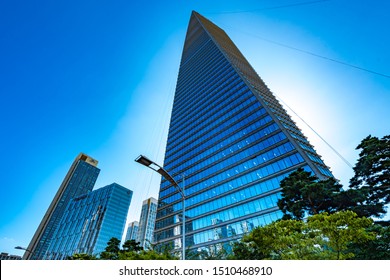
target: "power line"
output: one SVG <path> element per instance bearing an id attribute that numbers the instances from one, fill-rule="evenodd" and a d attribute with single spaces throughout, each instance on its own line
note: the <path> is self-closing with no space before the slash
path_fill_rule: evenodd
<path id="1" fill-rule="evenodd" d="M 282 43 L 265 38 L 258 35 L 246 32 L 240 31 L 241 33 L 249 35 L 270 43 L 306 54 L 333 62 L 363 71 L 373 74 L 381 76 L 386 78 L 390 78 L 390 75 L 369 69 L 359 66 L 351 64 L 346 62 L 331 58 L 298 48 Z M 284 8 L 300 6 L 307 5 L 315 4 L 324 2 L 328 2 L 331 0 L 319 0 L 317 1 L 309 1 L 283 5 L 268 7 L 256 9 L 237 11 L 227 11 L 223 12 L 207 13 L 210 14 L 230 14 L 245 13 L 261 11 L 268 10 Z"/>
<path id="2" fill-rule="evenodd" d="M 390 75 L 386 74 L 376 71 L 365 68 L 345 62 L 331 58 L 321 55 L 305 50 L 298 48 L 282 43 L 272 40 L 266 38 L 255 34 L 239 30 L 238 30 L 240 33 L 249 35 L 267 42 L 270 43 L 286 48 L 297 51 L 309 55 L 326 60 L 346 66 L 353 68 L 373 74 L 381 76 L 386 78 L 390 78 Z M 230 29 L 238 29 L 229 27 L 227 27 Z"/>
<path id="3" fill-rule="evenodd" d="M 328 2 L 331 0 L 320 0 L 316 1 L 312 1 L 302 2 L 290 4 L 275 6 L 267 7 L 256 9 L 247 10 L 237 11 L 227 11 L 223 12 L 205 13 L 208 14 L 227 14 L 244 13 L 248 13 L 261 11 L 277 9 L 292 7 L 308 5 L 310 5 L 324 2 Z"/>
<path id="4" fill-rule="evenodd" d="M 271 40 L 252 34 L 246 33 L 248 32 L 242 32 L 247 34 L 258 38 L 264 41 L 277 45 L 287 48 L 304 53 L 313 56 L 327 60 L 340 64 L 347 66 L 364 71 L 384 77 L 389 78 L 390 78 L 390 75 L 385 74 L 355 65 L 345 62 L 334 59 L 308 51 L 304 50 L 291 46 L 281 43 Z"/>
<path id="5" fill-rule="evenodd" d="M 338 152 L 333 146 L 329 143 L 316 131 L 301 117 L 289 106 L 283 101 L 280 97 L 273 93 L 286 107 L 290 110 L 306 125 L 328 146 L 331 150 L 335 152 L 338 157 L 344 161 L 347 165 L 349 167 L 352 169 L 353 169 L 353 165 Z"/>

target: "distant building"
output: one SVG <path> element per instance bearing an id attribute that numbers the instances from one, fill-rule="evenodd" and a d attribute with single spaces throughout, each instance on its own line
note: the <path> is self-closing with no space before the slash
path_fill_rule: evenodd
<path id="1" fill-rule="evenodd" d="M 134 221 L 130 223 L 129 222 L 125 239 L 125 241 L 130 240 L 137 240 L 139 228 L 139 223 L 138 221 Z"/>
<path id="2" fill-rule="evenodd" d="M 72 199 L 65 211 L 62 219 L 59 224 L 58 229 L 54 235 L 49 248 L 44 258 L 58 260 L 63 259 L 76 253 L 85 253 L 93 255 L 98 255 L 105 250 L 108 241 L 113 237 L 121 239 L 125 225 L 129 207 L 133 192 L 126 188 L 115 183 L 93 191 L 87 194 Z"/>
<path id="3" fill-rule="evenodd" d="M 148 199 L 143 201 L 143 203 L 140 217 L 138 235 L 137 241 L 140 242 L 140 246 L 144 247 L 146 249 L 151 245 L 149 244 L 153 243 L 153 235 L 156 217 L 157 205 L 157 201 L 156 199 L 152 197 Z"/>
<path id="4" fill-rule="evenodd" d="M 8 253 L 2 252 L 0 254 L 0 260 L 21 260 L 22 258 L 21 256 L 15 255 L 9 255 Z"/>
<path id="5" fill-rule="evenodd" d="M 75 197 L 86 194 L 92 190 L 100 171 L 97 167 L 98 161 L 82 153 L 80 153 L 75 159 L 52 201 L 36 231 L 22 259 L 29 259 L 38 260 L 43 259 L 50 244 L 53 236 L 58 227 L 58 225 L 62 218 L 65 210 L 70 200 Z"/>

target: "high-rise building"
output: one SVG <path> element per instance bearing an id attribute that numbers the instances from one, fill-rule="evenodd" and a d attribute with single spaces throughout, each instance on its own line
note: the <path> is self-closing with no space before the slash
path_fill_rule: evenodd
<path id="1" fill-rule="evenodd" d="M 53 235 L 57 228 L 59 223 L 70 200 L 73 198 L 90 192 L 93 188 L 100 171 L 97 167 L 98 161 L 82 153 L 80 153 L 75 159 L 52 201 L 36 231 L 22 259 L 34 259 L 38 260 L 43 259 L 51 241 Z"/>
<path id="2" fill-rule="evenodd" d="M 280 197 L 280 181 L 299 167 L 311 172 L 321 179 L 330 178 L 332 174 L 304 135 L 235 45 L 224 31 L 198 13 L 193 12 L 190 19 L 183 50 L 174 99 L 164 163 L 164 167 L 183 188 L 182 177 L 184 175 L 186 202 L 186 245 L 195 250 L 221 248 L 257 226 L 264 225 L 283 216 L 276 203 Z M 181 222 L 182 210 L 181 195 L 169 181 L 162 179 L 160 189 L 155 231 L 155 241 L 179 249 L 182 238 Z"/>
<path id="3" fill-rule="evenodd" d="M 157 200 L 152 197 L 151 198 L 144 200 L 142 206 L 140 217 L 139 225 L 138 234 L 136 241 L 140 242 L 140 246 L 141 246 L 147 249 L 153 241 L 153 235 L 155 224 L 157 209 Z"/>
<path id="4" fill-rule="evenodd" d="M 137 240 L 138 237 L 139 223 L 138 221 L 134 221 L 130 223 L 129 222 L 126 234 L 125 241 L 130 240 Z"/>
<path id="5" fill-rule="evenodd" d="M 60 222 L 57 230 L 54 234 L 50 245 L 44 257 L 46 259 L 60 260 L 77 253 L 84 253 L 92 255 L 98 255 L 105 250 L 108 241 L 113 237 L 121 239 L 125 225 L 129 207 L 133 192 L 118 184 L 114 183 L 109 185 L 72 199 L 68 205 Z"/>

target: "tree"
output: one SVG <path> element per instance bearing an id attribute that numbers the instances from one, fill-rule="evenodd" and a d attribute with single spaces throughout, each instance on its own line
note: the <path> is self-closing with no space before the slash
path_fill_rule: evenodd
<path id="1" fill-rule="evenodd" d="M 351 211 L 341 211 L 332 214 L 322 213 L 308 217 L 307 222 L 300 220 L 280 220 L 265 226 L 255 228 L 252 232 L 245 236 L 233 246 L 233 254 L 232 259 L 242 259 L 246 260 L 263 259 L 299 260 L 332 259 L 342 259 L 359 258 L 359 250 L 374 240 L 375 240 L 375 234 L 365 229 L 373 225 L 373 220 L 365 217 L 358 217 L 357 214 Z M 381 245 L 381 257 L 386 257 L 388 253 L 389 244 L 385 244 L 389 237 L 387 231 L 387 235 L 383 234 L 383 238 L 380 243 L 375 243 L 378 249 Z"/>
<path id="2" fill-rule="evenodd" d="M 140 242 L 136 242 L 135 240 L 127 240 L 123 245 L 123 250 L 121 250 L 118 254 L 118 259 L 121 260 L 171 260 L 178 259 L 172 255 L 168 252 L 167 251 L 159 252 L 155 250 L 154 250 L 151 245 L 150 249 L 146 250 L 141 246 L 140 247 Z"/>
<path id="3" fill-rule="evenodd" d="M 341 211 L 333 214 L 323 213 L 309 217 L 308 220 L 308 226 L 312 231 L 316 231 L 321 233 L 328 254 L 327 259 L 338 259 L 336 260 L 353 258 L 354 254 L 348 250 L 348 247 L 351 243 L 360 244 L 367 242 L 375 238 L 374 234 L 367 231 L 365 229 L 373 224 L 373 220 L 365 217 L 360 217 L 355 213 L 351 211 Z"/>
<path id="4" fill-rule="evenodd" d="M 70 260 L 97 260 L 96 256 L 91 255 L 84 253 L 77 253 L 71 256 L 69 256 L 65 259 Z"/>
<path id="5" fill-rule="evenodd" d="M 114 260 L 118 259 L 118 255 L 120 250 L 119 246 L 120 244 L 120 240 L 114 237 L 113 237 L 107 242 L 107 246 L 105 249 L 100 255 L 100 259 L 110 260 Z"/>
<path id="6" fill-rule="evenodd" d="M 145 251 L 146 250 L 142 250 L 138 252 L 134 251 L 124 251 L 119 253 L 119 260 L 176 260 L 179 259 L 170 254 L 164 254 L 153 250 L 149 250 Z"/>
<path id="7" fill-rule="evenodd" d="M 369 233 L 370 231 L 375 237 L 375 238 L 366 242 L 363 247 L 359 244 L 354 243 L 350 244 L 349 249 L 354 255 L 353 259 L 366 260 L 390 260 L 390 226 L 383 226 L 379 224 L 375 224 L 367 229 Z"/>
<path id="8" fill-rule="evenodd" d="M 257 249 L 258 246 L 249 238 L 243 240 L 237 241 L 233 244 L 232 251 L 233 249 L 233 253 L 229 258 L 229 259 L 238 260 L 260 260 L 265 259 L 270 256 L 269 255 L 269 254 L 265 255 L 264 253 Z"/>
<path id="9" fill-rule="evenodd" d="M 174 260 L 179 259 L 172 254 L 168 247 L 164 246 L 160 244 L 151 244 L 146 251 L 141 245 L 140 247 L 140 242 L 136 242 L 135 240 L 127 240 L 123 245 L 123 249 L 119 253 L 119 259 L 122 260 Z"/>
<path id="10" fill-rule="evenodd" d="M 390 203 L 390 134 L 380 139 L 369 135 L 358 145 L 356 149 L 361 149 L 357 163 L 354 168 L 355 173 L 354 177 L 350 179 L 350 188 L 364 194 L 365 200 L 358 202 L 354 210 L 357 213 L 362 216 L 375 216 L 379 217 L 386 212 L 384 205 Z"/>
<path id="11" fill-rule="evenodd" d="M 314 215 L 319 213 L 326 212 L 332 213 L 340 209 L 340 205 L 336 204 L 343 201 L 336 199 L 338 195 L 341 191 L 342 187 L 333 177 L 326 180 L 320 181 L 309 172 L 305 171 L 303 168 L 299 168 L 281 181 L 282 197 L 278 202 L 278 206 L 284 214 L 284 219 L 295 219 L 300 220 L 304 218 L 306 212 L 310 215 Z"/>
<path id="12" fill-rule="evenodd" d="M 73 260 L 130 260 L 173 260 L 178 259 L 173 255 L 167 250 L 164 250 L 160 252 L 152 249 L 150 250 L 144 250 L 140 243 L 133 240 L 127 240 L 123 245 L 121 251 L 119 247 L 120 243 L 119 239 L 113 237 L 107 242 L 107 246 L 103 252 L 101 252 L 99 257 L 92 256 L 87 254 L 74 254 L 66 259 Z"/>
<path id="13" fill-rule="evenodd" d="M 135 240 L 128 240 L 122 245 L 123 249 L 122 252 L 129 252 L 131 251 L 138 252 L 144 249 L 141 245 L 140 247 L 140 242 L 136 242 Z"/>
<path id="14" fill-rule="evenodd" d="M 357 149 L 361 149 L 357 163 L 354 168 L 355 174 L 350 181 L 349 189 L 343 190 L 341 185 L 333 178 L 321 181 L 310 173 L 305 171 L 301 168 L 297 170 L 281 181 L 282 197 L 277 204 L 284 214 L 284 219 L 302 219 L 306 214 L 313 215 L 325 212 L 332 213 L 344 210 L 351 210 L 361 217 L 381 217 L 386 211 L 385 205 L 390 203 L 390 134 L 380 139 L 376 137 L 368 136 L 358 145 Z"/>
<path id="15" fill-rule="evenodd" d="M 309 231 L 307 225 L 304 221 L 292 220 L 279 220 L 263 227 L 257 227 L 250 233 L 242 238 L 241 242 L 236 243 L 233 247 L 234 259 L 280 259 L 285 260 L 298 259 L 302 260 L 315 259 L 321 259 L 322 257 L 323 248 L 319 245 L 323 242 L 320 235 L 317 231 Z"/>

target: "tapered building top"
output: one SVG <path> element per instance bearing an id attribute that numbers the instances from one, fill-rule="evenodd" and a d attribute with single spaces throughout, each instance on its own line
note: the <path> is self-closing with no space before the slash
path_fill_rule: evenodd
<path id="1" fill-rule="evenodd" d="M 200 41 L 200 36 L 208 36 L 220 50 L 236 71 L 241 77 L 248 87 L 250 87 L 255 95 L 270 115 L 292 139 L 297 149 L 301 150 L 302 154 L 309 163 L 310 167 L 315 170 L 316 175 L 321 179 L 325 179 L 333 176 L 329 170 L 306 137 L 297 126 L 290 116 L 247 60 L 226 33 L 225 31 L 195 11 L 192 11 L 183 51 L 182 62 L 190 58 L 189 54 L 193 53 L 195 48 L 201 47 L 193 42 Z"/>

